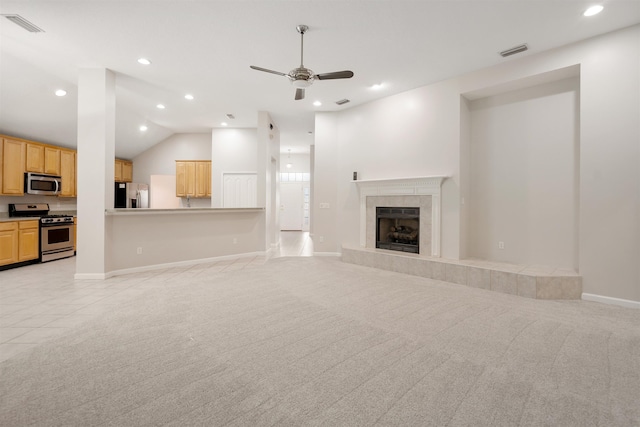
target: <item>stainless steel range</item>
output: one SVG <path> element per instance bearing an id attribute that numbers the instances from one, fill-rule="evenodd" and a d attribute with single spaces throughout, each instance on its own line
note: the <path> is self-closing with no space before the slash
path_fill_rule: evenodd
<path id="1" fill-rule="evenodd" d="M 39 217 L 40 227 L 40 258 L 41 262 L 45 262 L 59 259 L 69 257 L 74 255 L 74 229 L 73 216 L 69 215 L 49 215 L 49 205 L 45 203 L 37 204 L 9 204 L 9 217 Z"/>

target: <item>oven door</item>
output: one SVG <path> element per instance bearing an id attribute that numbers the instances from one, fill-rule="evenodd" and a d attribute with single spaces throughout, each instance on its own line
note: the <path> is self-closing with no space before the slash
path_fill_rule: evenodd
<path id="1" fill-rule="evenodd" d="M 55 251 L 63 249 L 73 248 L 74 234 L 73 224 L 64 223 L 66 224 L 52 225 L 41 225 L 41 252 L 45 253 L 49 251 Z"/>

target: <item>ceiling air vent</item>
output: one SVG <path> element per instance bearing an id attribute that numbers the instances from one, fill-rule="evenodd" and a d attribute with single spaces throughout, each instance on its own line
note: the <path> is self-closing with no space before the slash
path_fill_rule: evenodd
<path id="1" fill-rule="evenodd" d="M 505 57 L 510 56 L 528 50 L 528 48 L 527 44 L 523 44 L 506 50 L 499 53 L 503 57 Z"/>
<path id="2" fill-rule="evenodd" d="M 227 118 L 232 120 L 236 118 L 235 117 L 233 114 L 229 113 L 227 114 L 226 115 Z"/>
<path id="3" fill-rule="evenodd" d="M 43 30 L 19 15 L 15 14 L 3 14 L 4 17 L 28 31 L 33 33 L 44 32 Z"/>
<path id="4" fill-rule="evenodd" d="M 337 106 L 338 105 L 342 105 L 347 103 L 351 101 L 347 99 L 341 99 L 343 100 L 336 101 Z"/>

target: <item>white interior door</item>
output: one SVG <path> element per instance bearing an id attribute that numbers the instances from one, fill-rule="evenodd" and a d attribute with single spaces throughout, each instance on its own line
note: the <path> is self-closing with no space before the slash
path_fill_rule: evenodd
<path id="1" fill-rule="evenodd" d="M 223 173 L 223 207 L 227 208 L 250 207 L 257 207 L 257 173 Z"/>
<path id="2" fill-rule="evenodd" d="M 290 182 L 280 183 L 280 201 L 281 207 L 280 218 L 281 230 L 303 230 L 303 186 L 302 182 Z"/>

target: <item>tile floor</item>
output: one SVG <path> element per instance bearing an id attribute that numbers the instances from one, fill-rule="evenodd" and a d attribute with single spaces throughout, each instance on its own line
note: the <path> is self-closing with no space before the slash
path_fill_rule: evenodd
<path id="1" fill-rule="evenodd" d="M 107 311 L 115 308 L 118 304 L 142 293 L 162 282 L 180 275 L 188 279 L 214 272 L 241 270 L 266 263 L 268 259 L 264 256 L 256 256 L 138 273 L 113 277 L 106 280 L 74 280 L 75 266 L 75 257 L 17 268 L 0 272 L 0 361 L 8 359 L 28 349 L 36 346 L 83 323 Z M 288 232 L 281 232 L 281 245 L 271 257 L 292 256 L 313 256 L 313 246 L 308 232 Z"/>

